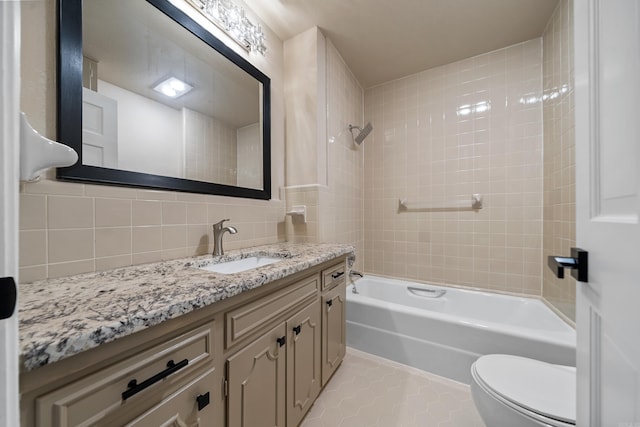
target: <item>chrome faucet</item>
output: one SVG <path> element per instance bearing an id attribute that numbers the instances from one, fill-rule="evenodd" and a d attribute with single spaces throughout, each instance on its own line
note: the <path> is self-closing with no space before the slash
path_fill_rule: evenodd
<path id="1" fill-rule="evenodd" d="M 229 221 L 229 219 L 224 219 L 213 225 L 214 247 L 212 255 L 215 256 L 220 256 L 224 254 L 222 239 L 225 232 L 229 232 L 231 234 L 237 234 L 237 229 L 231 226 L 223 227 L 223 223 L 226 221 Z"/>

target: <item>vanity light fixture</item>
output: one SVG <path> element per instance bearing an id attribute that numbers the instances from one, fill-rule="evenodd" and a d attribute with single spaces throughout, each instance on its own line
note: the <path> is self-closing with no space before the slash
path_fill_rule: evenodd
<path id="1" fill-rule="evenodd" d="M 193 89 L 194 87 L 182 81 L 175 77 L 171 76 L 157 84 L 157 85 L 153 87 L 154 90 L 166 96 L 174 99 L 179 97 L 187 93 Z"/>
<path id="2" fill-rule="evenodd" d="M 263 55 L 266 54 L 265 37 L 260 24 L 254 24 L 246 17 L 244 8 L 230 0 L 187 0 L 187 2 L 193 6 L 208 19 L 225 32 L 245 49 L 251 52 L 258 52 Z"/>

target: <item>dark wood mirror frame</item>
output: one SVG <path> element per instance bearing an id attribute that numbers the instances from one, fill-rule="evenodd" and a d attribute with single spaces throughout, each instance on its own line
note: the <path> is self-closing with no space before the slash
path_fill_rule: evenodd
<path id="1" fill-rule="evenodd" d="M 57 169 L 57 179 L 111 185 L 138 187 L 160 190 L 171 190 L 187 192 L 267 200 L 271 198 L 270 111 L 270 79 L 242 57 L 202 27 L 167 0 L 146 0 L 152 5 L 253 77 L 262 84 L 263 96 L 262 112 L 263 174 L 263 189 L 254 189 L 158 175 L 92 166 L 82 165 L 82 66 L 83 62 L 82 45 L 82 0 L 58 0 L 58 46 L 57 69 L 57 117 L 58 141 L 71 147 L 78 152 L 79 160 L 74 166 Z"/>

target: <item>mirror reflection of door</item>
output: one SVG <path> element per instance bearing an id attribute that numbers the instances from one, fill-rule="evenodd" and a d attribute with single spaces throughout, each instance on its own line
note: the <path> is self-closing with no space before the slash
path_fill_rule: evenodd
<path id="1" fill-rule="evenodd" d="M 110 98 L 83 87 L 83 126 L 82 133 L 83 137 L 82 158 L 83 164 L 87 165 L 114 168 L 118 168 L 117 137 L 117 102 Z"/>

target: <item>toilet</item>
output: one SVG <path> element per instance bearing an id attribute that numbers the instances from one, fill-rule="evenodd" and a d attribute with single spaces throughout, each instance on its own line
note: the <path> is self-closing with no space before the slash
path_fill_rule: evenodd
<path id="1" fill-rule="evenodd" d="M 518 356 L 497 354 L 481 356 L 471 367 L 472 378 L 471 391 L 474 402 L 487 427 L 562 427 L 575 426 L 576 412 L 576 367 L 557 365 Z"/>

